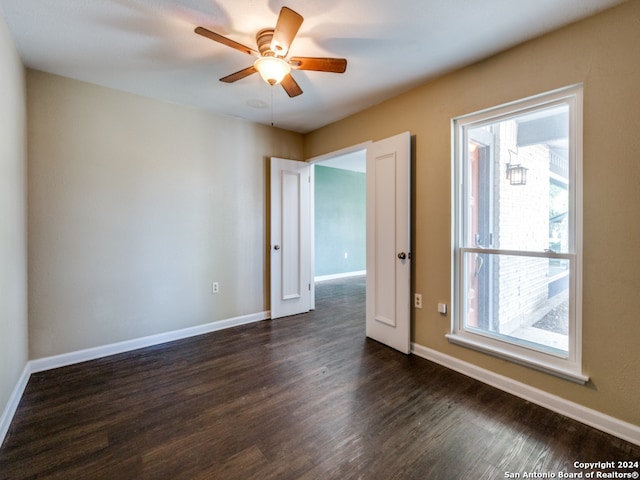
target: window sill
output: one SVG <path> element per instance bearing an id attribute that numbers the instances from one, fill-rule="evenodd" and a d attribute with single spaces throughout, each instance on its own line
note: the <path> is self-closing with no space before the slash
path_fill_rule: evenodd
<path id="1" fill-rule="evenodd" d="M 502 359 L 546 373 L 583 385 L 589 381 L 589 377 L 571 369 L 545 362 L 519 353 L 515 353 L 507 350 L 488 345 L 484 342 L 458 334 L 447 334 L 446 337 L 450 343 L 469 348 L 480 352 L 489 354 Z"/>

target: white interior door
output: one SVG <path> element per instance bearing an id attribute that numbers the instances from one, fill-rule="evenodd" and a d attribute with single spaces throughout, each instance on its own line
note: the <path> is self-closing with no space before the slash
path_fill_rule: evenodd
<path id="1" fill-rule="evenodd" d="M 367 212 L 366 299 L 366 335 L 404 353 L 410 353 L 410 210 L 410 133 L 406 132 L 372 144 L 367 149 L 366 183 Z"/>
<path id="2" fill-rule="evenodd" d="M 311 295 L 310 246 L 310 165 L 304 162 L 271 158 L 270 188 L 271 192 L 271 238 L 270 242 L 271 260 L 271 318 L 277 318 L 306 312 L 310 310 Z"/>

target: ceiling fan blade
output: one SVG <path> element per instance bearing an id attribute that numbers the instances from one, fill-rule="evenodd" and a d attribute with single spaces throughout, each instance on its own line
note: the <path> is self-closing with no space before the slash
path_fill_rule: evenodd
<path id="1" fill-rule="evenodd" d="M 287 74 L 280 83 L 284 89 L 289 96 L 290 97 L 294 97 L 299 95 L 303 93 L 302 89 L 300 87 L 291 75 Z"/>
<path id="2" fill-rule="evenodd" d="M 303 21 L 303 17 L 294 11 L 286 7 L 282 7 L 276 25 L 271 43 L 271 50 L 278 56 L 282 57 L 286 56 L 287 52 Z"/>
<path id="3" fill-rule="evenodd" d="M 337 73 L 344 73 L 346 70 L 347 60 L 342 58 L 328 58 L 306 57 L 292 57 L 289 61 L 289 63 L 293 69 L 319 71 Z"/>
<path id="4" fill-rule="evenodd" d="M 224 77 L 220 79 L 221 82 L 230 83 L 237 81 L 257 72 L 256 68 L 253 66 L 244 69 Z"/>
<path id="5" fill-rule="evenodd" d="M 260 56 L 259 52 L 251 48 L 230 39 L 207 29 L 203 27 L 197 27 L 194 31 L 198 34 L 205 37 L 230 47 L 240 51 L 247 54 L 256 56 Z"/>

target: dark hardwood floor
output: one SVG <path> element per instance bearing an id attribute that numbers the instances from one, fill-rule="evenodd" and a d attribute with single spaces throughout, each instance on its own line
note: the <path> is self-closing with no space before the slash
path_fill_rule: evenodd
<path id="1" fill-rule="evenodd" d="M 315 313 L 252 324 L 33 375 L 0 452 L 0 479 L 62 478 L 67 479 L 471 479 L 527 478 L 525 474 L 571 472 L 632 472 L 640 469 L 579 469 L 573 462 L 640 461 L 640 448 L 414 356 L 405 356 L 364 337 L 364 278 L 319 283 Z"/>

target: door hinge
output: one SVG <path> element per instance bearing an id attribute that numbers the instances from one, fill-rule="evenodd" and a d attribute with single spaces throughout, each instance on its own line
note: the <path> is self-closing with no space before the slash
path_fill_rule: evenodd
<path id="1" fill-rule="evenodd" d="M 309 292 L 311 290 L 311 286 L 309 283 L 308 288 Z"/>

